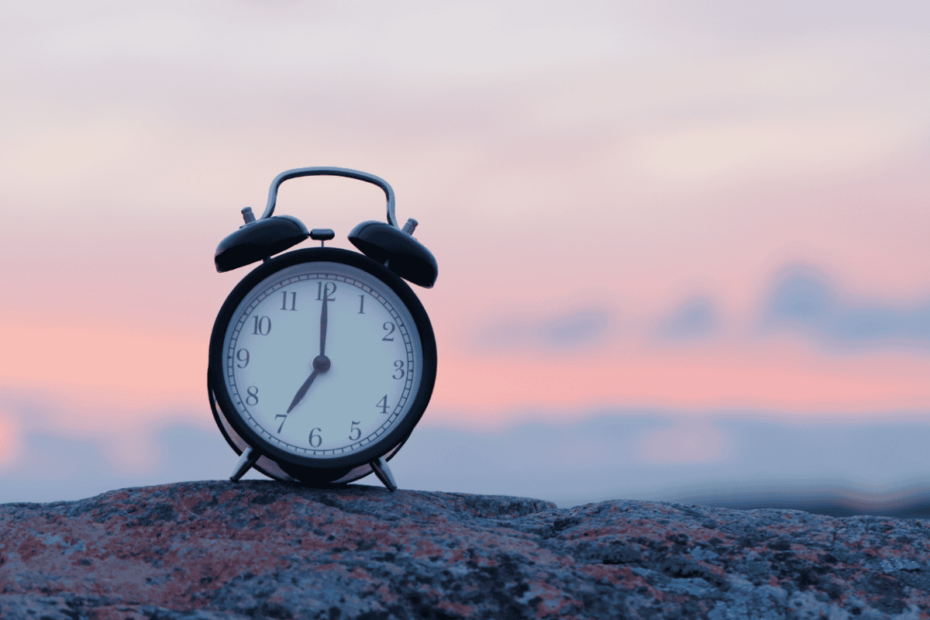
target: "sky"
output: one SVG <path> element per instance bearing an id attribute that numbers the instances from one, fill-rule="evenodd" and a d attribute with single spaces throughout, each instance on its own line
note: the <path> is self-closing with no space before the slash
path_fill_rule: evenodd
<path id="1" fill-rule="evenodd" d="M 416 291 L 432 319 L 440 355 L 435 393 L 419 430 L 442 443 L 454 429 L 492 451 L 500 438 L 537 424 L 562 430 L 584 446 L 592 419 L 668 419 L 685 430 L 641 436 L 638 463 L 664 467 L 671 485 L 697 463 L 726 463 L 731 446 L 750 445 L 766 423 L 804 433 L 817 425 L 853 433 L 879 424 L 890 432 L 930 422 L 930 65 L 930 7 L 921 2 L 704 2 L 329 3 L 236 0 L 198 3 L 10 2 L 0 6 L 0 250 L 0 343 L 0 501 L 66 499 L 118 485 L 215 476 L 206 457 L 175 472 L 164 456 L 192 437 L 219 439 L 206 402 L 205 375 L 209 332 L 225 297 L 250 268 L 218 275 L 211 259 L 218 242 L 239 226 L 241 207 L 262 208 L 270 180 L 282 170 L 319 164 L 356 168 L 383 177 L 396 189 L 398 220 L 418 219 L 417 237 L 437 256 L 437 286 Z M 276 211 L 337 232 L 334 246 L 351 248 L 345 236 L 360 221 L 384 217 L 379 189 L 345 179 L 292 180 L 282 187 Z M 595 477 L 587 498 L 625 492 L 661 496 L 660 485 L 634 490 Z M 448 491 L 493 489 L 451 473 L 421 484 Z M 887 468 L 887 485 L 918 476 L 930 463 L 917 460 L 906 470 Z M 809 477 L 834 472 L 836 461 L 811 462 Z M 529 488 L 514 477 L 509 494 Z M 75 476 L 95 484 L 77 491 Z"/>

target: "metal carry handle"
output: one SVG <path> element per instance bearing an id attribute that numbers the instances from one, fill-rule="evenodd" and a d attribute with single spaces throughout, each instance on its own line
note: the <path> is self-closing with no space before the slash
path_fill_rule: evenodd
<path id="1" fill-rule="evenodd" d="M 395 201 L 393 189 L 386 181 L 377 176 L 357 170 L 336 167 L 323 166 L 301 168 L 284 171 L 275 177 L 270 186 L 267 205 L 260 219 L 266 219 L 272 216 L 276 205 L 278 188 L 285 180 L 306 176 L 336 176 L 345 177 L 371 183 L 381 188 L 385 193 L 387 200 L 387 220 L 390 225 L 399 228 L 395 213 Z"/>

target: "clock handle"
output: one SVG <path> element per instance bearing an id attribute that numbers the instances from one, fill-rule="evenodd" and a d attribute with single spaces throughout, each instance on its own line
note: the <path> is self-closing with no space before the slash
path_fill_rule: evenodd
<path id="1" fill-rule="evenodd" d="M 270 186 L 267 205 L 260 219 L 264 220 L 272 216 L 276 205 L 278 188 L 285 180 L 306 176 L 340 176 L 371 183 L 381 188 L 385 193 L 387 200 L 387 222 L 395 228 L 399 228 L 395 213 L 395 201 L 393 189 L 386 181 L 375 175 L 352 169 L 324 166 L 299 168 L 285 171 L 276 176 Z"/>

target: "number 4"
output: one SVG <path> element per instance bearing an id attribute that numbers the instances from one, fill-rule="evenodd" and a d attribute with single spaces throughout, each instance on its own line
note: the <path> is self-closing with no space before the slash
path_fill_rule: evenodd
<path id="1" fill-rule="evenodd" d="M 381 408 L 381 413 L 383 414 L 387 414 L 388 412 L 387 396 L 386 394 L 383 398 L 378 401 L 377 406 Z"/>

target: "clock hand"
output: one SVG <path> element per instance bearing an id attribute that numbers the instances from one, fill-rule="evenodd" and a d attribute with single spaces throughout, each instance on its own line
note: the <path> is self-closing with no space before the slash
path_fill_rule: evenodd
<path id="1" fill-rule="evenodd" d="M 325 356 L 325 350 L 328 314 L 328 296 L 327 287 L 324 286 L 323 295 L 323 301 L 321 313 L 320 338 L 320 356 Z"/>
<path id="2" fill-rule="evenodd" d="M 314 370 L 307 380 L 305 381 L 296 394 L 286 413 L 290 413 L 299 402 L 303 399 L 313 382 L 318 375 L 318 372 L 315 368 Z"/>
<path id="3" fill-rule="evenodd" d="M 295 396 L 286 413 L 290 413 L 305 396 L 317 376 L 328 371 L 331 364 L 330 360 L 324 355 L 319 355 L 313 361 L 313 371 L 306 381 L 302 385 Z"/>
<path id="4" fill-rule="evenodd" d="M 328 316 L 328 286 L 323 286 L 323 302 L 321 311 L 320 334 L 320 355 L 313 359 L 313 371 L 308 378 L 300 388 L 295 396 L 286 413 L 290 413 L 304 397 L 318 374 L 324 373 L 329 370 L 331 363 L 329 359 L 325 354 L 325 350 Z"/>

